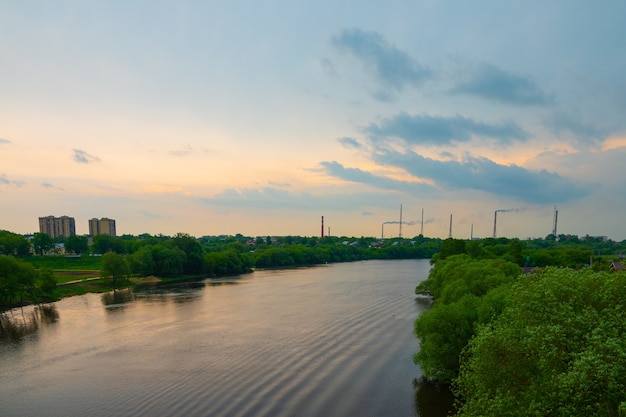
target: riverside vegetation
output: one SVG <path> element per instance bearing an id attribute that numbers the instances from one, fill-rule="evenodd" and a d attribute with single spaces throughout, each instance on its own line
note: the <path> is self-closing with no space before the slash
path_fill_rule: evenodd
<path id="1" fill-rule="evenodd" d="M 556 266 L 547 266 L 522 275 L 521 265 L 532 264 L 533 251 L 520 242 L 509 241 L 508 246 L 493 252 L 493 241 L 473 242 L 449 239 L 442 243 L 441 251 L 431 261 L 434 265 L 427 279 L 417 286 L 416 294 L 434 297 L 433 307 L 415 320 L 415 334 L 420 340 L 420 349 L 414 359 L 421 367 L 425 376 L 451 385 L 455 397 L 458 416 L 626 416 L 626 272 L 608 272 L 608 261 L 597 258 L 593 265 L 583 265 L 585 259 L 592 260 L 593 250 L 566 246 L 552 248 Z"/>
<path id="2" fill-rule="evenodd" d="M 415 288 L 417 294 L 434 298 L 433 307 L 415 319 L 415 334 L 420 340 L 420 351 L 414 356 L 425 377 L 452 385 L 459 416 L 566 416 L 575 415 L 626 416 L 626 322 L 625 318 L 626 275 L 621 272 L 608 273 L 609 264 L 626 251 L 626 243 L 597 238 L 562 235 L 524 241 L 506 238 L 475 240 L 415 238 L 380 241 L 374 238 L 314 237 L 247 238 L 243 236 L 194 238 L 190 235 L 97 237 L 89 248 L 81 237 L 72 239 L 66 247 L 83 256 L 88 251 L 105 255 L 67 258 L 62 256 L 28 256 L 23 236 L 0 230 L 0 301 L 5 307 L 21 303 L 50 301 L 66 295 L 90 291 L 105 291 L 134 284 L 128 281 L 134 277 L 156 276 L 163 280 L 215 277 L 245 273 L 256 267 L 283 267 L 371 259 L 430 258 L 433 265 L 428 279 Z M 57 285 L 91 269 L 96 280 L 63 286 Z M 45 237 L 37 236 L 35 250 L 39 253 L 50 249 Z M 534 269 L 532 274 L 522 275 L 522 267 Z"/>
<path id="3" fill-rule="evenodd" d="M 85 236 L 74 236 L 65 240 L 65 251 L 74 254 L 69 256 L 40 255 L 52 251 L 55 243 L 46 235 L 37 232 L 29 242 L 24 236 L 0 230 L 0 308 L 8 308 L 18 305 L 53 301 L 65 296 L 94 292 L 103 292 L 134 285 L 145 281 L 144 277 L 152 277 L 151 281 L 167 281 L 212 278 L 249 273 L 254 268 L 290 267 L 371 259 L 428 259 L 439 251 L 441 241 L 420 236 L 413 239 L 388 239 L 381 243 L 377 238 L 318 237 L 299 237 L 295 236 L 250 238 L 241 235 L 197 238 L 181 233 L 174 236 L 150 235 L 112 237 L 106 235 L 96 236 L 90 247 Z M 31 255 L 31 243 L 34 251 L 37 255 Z M 80 281 L 67 286 L 67 282 Z"/>

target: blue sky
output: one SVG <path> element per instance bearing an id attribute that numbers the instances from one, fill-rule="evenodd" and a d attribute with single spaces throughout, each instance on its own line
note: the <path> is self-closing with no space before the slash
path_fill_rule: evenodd
<path id="1" fill-rule="evenodd" d="M 426 236 L 447 237 L 452 214 L 454 238 L 492 236 L 494 210 L 510 210 L 498 216 L 498 235 L 509 237 L 544 237 L 552 231 L 555 205 L 559 211 L 558 233 L 604 235 L 616 240 L 625 240 L 626 179 L 626 30 L 623 25 L 626 3 L 615 1 L 494 2 L 416 1 L 251 2 L 48 1 L 18 2 L 0 0 L 0 52 L 4 58 L 0 71 L 0 228 L 21 233 L 37 232 L 39 215 L 75 216 L 78 233 L 88 233 L 87 219 L 104 216 L 116 219 L 119 233 L 287 235 L 319 235 L 321 215 L 333 235 L 380 236 L 382 223 L 398 221 L 402 204 L 405 237 L 419 235 L 423 209 Z M 386 227 L 386 237 L 399 235 L 395 227 Z"/>

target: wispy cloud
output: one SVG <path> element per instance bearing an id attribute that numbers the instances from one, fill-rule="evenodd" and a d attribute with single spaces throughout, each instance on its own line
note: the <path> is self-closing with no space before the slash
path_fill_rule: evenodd
<path id="1" fill-rule="evenodd" d="M 416 86 L 432 76 L 431 71 L 428 67 L 422 65 L 405 52 L 390 43 L 379 33 L 372 31 L 367 31 L 357 28 L 343 30 L 331 39 L 331 44 L 341 51 L 347 52 L 360 60 L 366 70 L 372 73 L 381 86 L 381 90 L 375 93 L 375 97 L 383 101 L 391 100 L 393 92 L 401 92 L 408 86 Z"/>
<path id="2" fill-rule="evenodd" d="M 7 144 L 11 143 L 11 141 L 7 139 L 1 138 L 0 139 L 0 145 Z"/>
<path id="3" fill-rule="evenodd" d="M 19 188 L 23 186 L 24 185 L 24 181 L 11 180 L 4 174 L 0 174 L 0 185 L 14 186 Z"/>
<path id="4" fill-rule="evenodd" d="M 423 191 L 429 191 L 433 188 L 430 185 L 418 182 L 410 182 L 397 180 L 390 178 L 376 175 L 358 168 L 347 168 L 335 161 L 330 162 L 321 162 L 320 165 L 327 175 L 356 183 L 364 184 L 378 188 L 387 190 L 406 191 L 412 192 Z"/>
<path id="5" fill-rule="evenodd" d="M 562 112 L 558 112 L 553 114 L 544 120 L 544 124 L 556 135 L 560 137 L 569 136 L 575 146 L 594 146 L 600 144 L 610 134 L 609 130 L 598 127 L 586 122 L 579 117 L 575 117 Z"/>
<path id="6" fill-rule="evenodd" d="M 144 210 L 142 210 L 138 213 L 145 217 L 150 218 L 161 218 L 164 217 L 160 215 L 160 214 Z"/>
<path id="7" fill-rule="evenodd" d="M 271 187 L 263 187 L 259 188 L 228 189 L 215 196 L 200 199 L 201 204 L 238 209 L 248 209 L 257 212 L 261 210 L 287 210 L 308 211 L 331 210 L 335 211 L 356 210 L 361 210 L 365 207 L 386 207 L 390 192 L 386 191 L 378 192 L 344 192 L 338 191 L 332 194 L 314 194 L 306 192 L 296 192 L 278 189 Z"/>
<path id="8" fill-rule="evenodd" d="M 577 184 L 571 180 L 556 173 L 545 170 L 534 171 L 515 165 L 502 165 L 483 157 L 475 157 L 467 155 L 461 160 L 442 161 L 431 159 L 410 151 L 402 153 L 390 151 L 375 155 L 376 162 L 383 165 L 401 168 L 418 178 L 429 179 L 442 188 L 451 190 L 458 189 L 478 190 L 502 196 L 512 197 L 524 202 L 541 204 L 563 202 L 586 196 L 590 193 L 589 187 Z"/>
<path id="9" fill-rule="evenodd" d="M 343 145 L 346 148 L 351 149 L 362 150 L 364 149 L 364 145 L 355 139 L 350 137 L 343 137 L 338 139 L 337 139 L 339 143 Z"/>
<path id="10" fill-rule="evenodd" d="M 491 64 L 484 63 L 469 70 L 466 77 L 455 85 L 450 91 L 455 94 L 465 94 L 498 101 L 504 103 L 516 105 L 546 105 L 554 103 L 554 99 L 540 88 L 532 78 L 505 71 Z"/>
<path id="11" fill-rule="evenodd" d="M 55 189 L 63 191 L 65 191 L 63 188 L 59 187 L 56 186 L 48 182 L 43 182 L 41 185 L 42 187 L 50 189 Z"/>
<path id="12" fill-rule="evenodd" d="M 73 149 L 73 160 L 78 163 L 87 164 L 95 162 L 99 162 L 100 160 L 101 159 L 96 156 L 92 155 L 80 149 Z"/>
<path id="13" fill-rule="evenodd" d="M 184 157 L 189 155 L 194 152 L 194 149 L 190 146 L 192 145 L 187 144 L 186 146 L 181 149 L 177 150 L 173 150 L 169 152 L 172 155 L 180 157 Z"/>
<path id="14" fill-rule="evenodd" d="M 378 123 L 372 123 L 363 130 L 371 142 L 379 144 L 387 142 L 392 139 L 399 140 L 409 145 L 432 145 L 441 146 L 470 141 L 473 136 L 490 139 L 502 145 L 510 144 L 515 141 L 524 141 L 531 135 L 514 122 L 503 122 L 496 124 L 491 124 L 477 121 L 457 115 L 453 117 L 422 115 L 412 115 L 405 113 L 401 113 L 393 117 L 385 119 Z"/>
<path id="15" fill-rule="evenodd" d="M 272 181 L 267 182 L 272 186 L 276 187 L 287 188 L 285 187 L 289 187 L 292 185 L 289 183 L 283 183 Z"/>

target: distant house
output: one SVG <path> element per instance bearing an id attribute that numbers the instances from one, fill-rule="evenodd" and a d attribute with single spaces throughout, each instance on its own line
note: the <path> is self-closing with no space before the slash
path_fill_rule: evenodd
<path id="1" fill-rule="evenodd" d="M 614 271 L 622 271 L 626 270 L 625 265 L 620 262 L 612 262 L 609 267 L 609 270 L 613 272 Z"/>

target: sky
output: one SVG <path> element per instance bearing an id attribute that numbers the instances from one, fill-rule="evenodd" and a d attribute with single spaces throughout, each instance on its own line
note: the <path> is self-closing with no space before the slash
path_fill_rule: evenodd
<path id="1" fill-rule="evenodd" d="M 38 232 L 38 216 L 74 216 L 78 234 L 87 234 L 89 218 L 115 218 L 118 234 L 267 235 L 320 236 L 322 215 L 326 236 L 435 237 L 476 238 L 493 236 L 495 214 L 498 238 L 542 238 L 552 233 L 557 209 L 557 234 L 604 236 L 619 241 L 626 239 L 626 29 L 626 2 L 614 0 L 595 2 L 574 0 L 538 1 L 326 1 L 90 1 L 0 1 L 0 229 L 21 233 Z"/>

